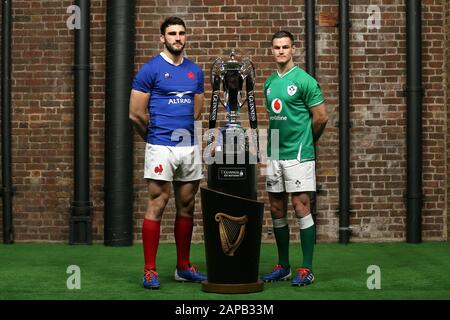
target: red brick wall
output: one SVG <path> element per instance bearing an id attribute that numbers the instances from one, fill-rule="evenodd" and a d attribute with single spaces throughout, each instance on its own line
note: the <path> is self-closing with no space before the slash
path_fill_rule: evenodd
<path id="1" fill-rule="evenodd" d="M 68 226 L 73 184 L 72 170 L 73 152 L 73 31 L 66 28 L 67 8 L 73 1 L 13 1 L 13 73 L 12 77 L 13 129 L 14 220 L 16 241 L 68 241 Z M 405 83 L 405 9 L 402 1 L 394 0 L 377 1 L 382 17 L 380 30 L 367 30 L 368 7 L 375 1 L 365 0 L 351 5 L 350 53 L 351 57 L 351 210 L 352 241 L 405 241 L 406 152 L 405 105 L 403 90 Z M 304 2 L 289 0 L 189 0 L 170 0 L 164 1 L 136 0 L 136 46 L 135 71 L 162 48 L 159 42 L 159 25 L 164 16 L 175 15 L 185 18 L 190 39 L 185 53 L 205 69 L 206 95 L 204 122 L 205 129 L 210 97 L 209 69 L 215 57 L 228 55 L 233 48 L 238 55 L 249 55 L 257 68 L 256 93 L 260 128 L 267 128 L 262 86 L 265 79 L 275 68 L 270 52 L 270 38 L 274 31 L 287 28 L 297 36 L 296 63 L 304 67 Z M 446 121 L 450 116 L 446 111 L 445 64 L 449 59 L 444 50 L 445 28 L 449 10 L 444 1 L 423 0 L 423 80 L 424 84 L 423 129 L 423 240 L 449 239 L 446 223 L 450 224 L 445 195 L 450 193 L 447 183 L 449 153 L 445 156 L 450 134 Z M 338 28 L 317 25 L 317 54 L 316 75 L 327 99 L 330 122 L 319 144 L 317 172 L 322 191 L 318 198 L 318 236 L 320 241 L 336 241 L 338 234 L 338 95 Z M 104 73 L 106 1 L 91 1 L 91 89 L 90 146 L 91 199 L 93 203 L 94 240 L 103 241 Z M 140 229 L 147 202 L 146 187 L 142 177 L 144 143 L 135 134 L 135 228 L 135 238 L 140 241 Z M 170 200 L 162 224 L 162 241 L 173 241 L 174 202 Z M 266 205 L 263 240 L 272 241 L 270 216 L 264 186 L 264 177 L 260 176 L 257 195 Z M 317 0 L 316 21 L 321 12 L 338 12 L 337 1 Z M 193 240 L 202 241 L 200 204 L 198 196 Z M 298 229 L 295 219 L 291 219 L 292 238 L 298 241 Z M 244 110 L 243 123 L 247 124 Z"/>
<path id="2" fill-rule="evenodd" d="M 445 14 L 442 5 L 442 1 L 423 1 L 423 14 L 424 18 L 422 29 L 424 35 L 423 42 L 423 83 L 425 95 L 423 101 L 423 186 L 424 200 L 423 219 L 424 223 L 423 230 L 423 236 L 436 239 L 445 237 L 444 225 L 446 216 L 445 189 L 447 184 L 446 163 L 445 153 L 446 149 L 445 137 L 447 124 L 445 118 L 446 114 L 445 101 L 445 64 L 443 43 L 445 43 Z M 434 11 L 440 7 L 441 11 Z"/>

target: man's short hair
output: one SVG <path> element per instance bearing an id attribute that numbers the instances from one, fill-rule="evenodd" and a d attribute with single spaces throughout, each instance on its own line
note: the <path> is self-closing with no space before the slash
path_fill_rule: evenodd
<path id="1" fill-rule="evenodd" d="M 287 37 L 291 39 L 292 45 L 294 42 L 294 36 L 289 31 L 281 30 L 282 31 L 278 31 L 273 34 L 271 42 L 272 42 L 272 44 L 274 39 L 283 38 Z"/>
<path id="2" fill-rule="evenodd" d="M 174 25 L 182 25 L 186 30 L 186 26 L 184 22 L 181 18 L 175 16 L 171 16 L 171 17 L 166 18 L 163 23 L 162 23 L 160 28 L 161 34 L 161 35 L 165 35 L 166 28 L 169 26 Z"/>

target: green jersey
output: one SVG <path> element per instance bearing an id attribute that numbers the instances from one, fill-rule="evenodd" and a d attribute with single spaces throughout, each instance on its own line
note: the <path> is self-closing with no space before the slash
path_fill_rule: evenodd
<path id="1" fill-rule="evenodd" d="M 295 65 L 280 77 L 278 71 L 274 72 L 266 81 L 264 85 L 264 92 L 266 100 L 266 106 L 269 116 L 269 129 L 267 149 L 267 154 L 270 159 L 289 160 L 296 159 L 302 162 L 313 160 L 315 159 L 315 154 L 312 130 L 312 117 L 310 113 L 310 109 L 323 103 L 324 101 L 318 82 L 306 72 Z M 278 139 L 275 130 L 278 130 Z"/>

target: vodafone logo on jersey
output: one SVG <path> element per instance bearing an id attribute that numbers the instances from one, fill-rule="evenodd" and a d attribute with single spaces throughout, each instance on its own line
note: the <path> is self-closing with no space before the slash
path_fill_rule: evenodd
<path id="1" fill-rule="evenodd" d="M 276 98 L 272 101 L 271 105 L 272 111 L 277 114 L 279 114 L 282 110 L 283 104 L 281 100 L 277 98 Z"/>

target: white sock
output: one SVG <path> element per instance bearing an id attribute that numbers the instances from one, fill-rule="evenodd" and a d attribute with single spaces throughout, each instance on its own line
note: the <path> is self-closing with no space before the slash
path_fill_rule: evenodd
<path id="1" fill-rule="evenodd" d="M 272 220 L 274 229 L 275 228 L 282 228 L 288 225 L 288 221 L 287 217 L 282 217 L 284 218 L 274 219 Z"/>
<path id="2" fill-rule="evenodd" d="M 314 221 L 311 214 L 309 213 L 308 215 L 299 219 L 298 220 L 299 225 L 300 229 L 306 229 L 314 225 Z"/>

